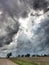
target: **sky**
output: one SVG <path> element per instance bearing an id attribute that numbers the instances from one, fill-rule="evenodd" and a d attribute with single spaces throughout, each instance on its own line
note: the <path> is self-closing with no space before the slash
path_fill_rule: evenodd
<path id="1" fill-rule="evenodd" d="M 41 54 L 39 55 L 44 54 L 49 54 L 49 0 L 0 0 L 0 57 L 6 57 L 7 54 L 11 52 L 14 57 L 15 57 L 19 54 L 22 55 L 20 54 L 25 54 L 30 53 L 31 55 L 34 54 Z"/>

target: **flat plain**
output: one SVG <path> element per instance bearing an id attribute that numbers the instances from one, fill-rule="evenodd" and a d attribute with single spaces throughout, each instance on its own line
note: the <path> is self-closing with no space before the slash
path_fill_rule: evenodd
<path id="1" fill-rule="evenodd" d="M 19 58 L 11 58 L 10 60 L 19 65 L 49 65 L 49 57 L 22 57 L 24 58 L 21 57 Z"/>

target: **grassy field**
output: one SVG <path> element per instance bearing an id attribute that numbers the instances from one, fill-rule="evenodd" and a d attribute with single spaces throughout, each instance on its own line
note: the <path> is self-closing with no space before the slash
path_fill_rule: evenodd
<path id="1" fill-rule="evenodd" d="M 49 57 L 32 57 L 28 58 L 13 58 L 9 59 L 11 60 L 17 64 L 20 65 L 49 65 Z"/>

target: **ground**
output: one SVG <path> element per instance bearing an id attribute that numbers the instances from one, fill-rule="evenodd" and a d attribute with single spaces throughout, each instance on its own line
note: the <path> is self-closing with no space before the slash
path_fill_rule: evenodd
<path id="1" fill-rule="evenodd" d="M 0 59 L 0 65 L 18 65 L 8 59 Z"/>
<path id="2" fill-rule="evenodd" d="M 29 58 L 13 58 L 9 59 L 11 60 L 19 65 L 49 65 L 49 57 L 31 57 Z"/>
<path id="3" fill-rule="evenodd" d="M 23 57 L 25 58 L 22 57 L 20 58 L 16 58 L 4 59 L 0 59 L 0 65 L 49 65 L 49 57 Z"/>

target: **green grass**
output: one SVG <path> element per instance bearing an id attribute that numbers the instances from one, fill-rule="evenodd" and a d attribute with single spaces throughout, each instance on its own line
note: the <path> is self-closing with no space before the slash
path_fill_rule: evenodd
<path id="1" fill-rule="evenodd" d="M 22 65 L 38 65 L 35 63 L 33 63 L 21 61 L 16 61 L 17 64 Z"/>
<path id="2" fill-rule="evenodd" d="M 24 61 L 20 59 L 16 59 L 12 58 L 14 59 L 9 59 L 11 60 L 17 64 L 20 65 L 38 65 L 38 64 L 34 62 L 30 62 Z"/>
<path id="3" fill-rule="evenodd" d="M 49 65 L 49 57 L 33 57 L 29 58 L 25 57 L 27 58 L 11 58 L 10 60 L 14 62 L 19 65 Z"/>

